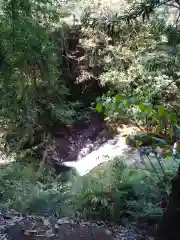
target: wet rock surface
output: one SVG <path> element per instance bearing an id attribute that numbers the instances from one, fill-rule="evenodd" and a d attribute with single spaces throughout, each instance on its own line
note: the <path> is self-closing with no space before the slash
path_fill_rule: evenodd
<path id="1" fill-rule="evenodd" d="M 105 124 L 103 119 L 101 116 L 95 115 L 91 116 L 91 115 L 79 120 L 72 125 L 69 125 L 63 128 L 57 130 L 55 134 L 55 147 L 54 145 L 52 156 L 54 160 L 60 163 L 65 162 L 78 160 L 82 158 L 98 148 L 99 147 L 109 139 L 112 137 L 106 133 L 104 130 Z"/>
<path id="2" fill-rule="evenodd" d="M 81 119 L 74 124 L 58 130 L 55 135 L 55 142 L 53 150 L 50 154 L 52 160 L 54 161 L 62 167 L 67 167 L 67 171 L 72 168 L 76 170 L 79 175 L 85 175 L 101 164 L 119 157 L 127 163 L 139 166 L 139 164 L 141 165 L 142 160 L 139 152 L 137 148 L 132 146 L 128 146 L 126 142 L 126 136 L 130 134 L 138 132 L 139 129 L 131 124 L 123 121 L 119 122 L 116 127 L 120 133 L 116 134 L 110 134 L 107 129 L 107 126 L 102 116 L 90 114 L 89 115 Z"/>

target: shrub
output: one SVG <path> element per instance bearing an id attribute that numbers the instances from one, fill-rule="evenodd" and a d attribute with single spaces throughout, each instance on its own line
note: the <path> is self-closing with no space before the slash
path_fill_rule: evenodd
<path id="1" fill-rule="evenodd" d="M 167 183 L 165 190 L 162 183 L 152 169 L 137 169 L 124 165 L 118 158 L 111 163 L 108 163 L 104 166 L 92 172 L 85 176 L 70 175 L 68 182 L 63 180 L 63 175 L 57 176 L 50 170 L 45 172 L 40 173 L 35 172 L 33 166 L 28 166 L 17 164 L 1 169 L 0 176 L 0 204 L 1 208 L 7 208 L 14 209 L 23 213 L 31 213 L 41 215 L 72 216 L 77 216 L 88 219 L 97 220 L 120 221 L 125 218 L 132 220 L 153 220 L 157 221 L 162 214 L 162 210 L 160 206 L 161 201 L 167 192 L 169 192 L 169 183 L 175 171 L 170 159 L 165 161 L 167 166 L 166 175 L 166 179 L 161 173 L 162 181 Z"/>
<path id="2" fill-rule="evenodd" d="M 168 175 L 166 190 L 153 170 L 137 169 L 123 165 L 121 161 L 118 159 L 113 163 L 107 164 L 105 168 L 100 169 L 89 175 L 81 178 L 76 178 L 75 182 L 73 185 L 73 191 L 76 197 L 74 203 L 81 216 L 92 219 L 118 221 L 124 218 L 139 219 L 158 219 L 162 214 L 162 210 L 160 206 L 161 201 L 167 193 L 167 189 L 169 181 L 175 172 L 175 168 L 172 168 L 172 161 L 168 160 L 166 164 L 169 163 L 170 167 L 166 168 L 172 170 L 166 171 L 166 179 Z M 162 180 L 165 177 L 161 173 Z"/>
<path id="3" fill-rule="evenodd" d="M 61 180 L 54 175 L 53 171 L 44 172 L 40 173 L 35 172 L 34 167 L 29 165 L 12 164 L 11 166 L 7 167 L 1 169 L 0 176 L 0 188 L 1 196 L 0 200 L 1 208 L 11 208 L 23 213 L 35 213 L 41 215 L 49 214 L 50 215 L 57 215 L 61 216 L 66 210 L 65 204 L 67 199 L 70 195 L 68 192 L 69 187 L 64 181 L 62 184 Z"/>

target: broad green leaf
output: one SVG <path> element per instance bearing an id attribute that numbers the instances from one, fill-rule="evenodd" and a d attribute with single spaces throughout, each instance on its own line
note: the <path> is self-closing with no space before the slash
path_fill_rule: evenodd
<path id="1" fill-rule="evenodd" d="M 157 121 L 157 117 L 158 116 L 154 115 L 152 117 L 152 124 L 155 124 L 153 125 L 157 124 L 158 120 Z"/>
<path id="2" fill-rule="evenodd" d="M 170 120 L 172 124 L 177 124 L 177 118 L 176 114 L 172 113 L 171 115 L 170 113 Z"/>
<path id="3" fill-rule="evenodd" d="M 164 109 L 163 117 L 168 120 L 170 118 L 169 115 L 168 111 Z"/>
<path id="4" fill-rule="evenodd" d="M 123 98 L 123 96 L 119 95 L 117 95 L 115 100 L 117 105 L 118 105 L 122 102 Z"/>
<path id="5" fill-rule="evenodd" d="M 146 108 L 148 113 L 150 114 L 154 111 L 153 110 L 151 106 L 147 106 Z"/>
<path id="6" fill-rule="evenodd" d="M 131 104 L 131 103 L 129 99 L 127 99 L 125 100 L 125 104 L 128 108 Z"/>
<path id="7" fill-rule="evenodd" d="M 140 109 L 143 113 L 145 111 L 146 107 L 143 103 L 140 103 L 139 106 Z"/>
<path id="8" fill-rule="evenodd" d="M 106 111 L 104 111 L 104 116 L 107 117 L 108 117 L 108 112 Z"/>
<path id="9" fill-rule="evenodd" d="M 139 104 L 139 101 L 137 97 L 134 97 L 134 104 Z"/>
<path id="10" fill-rule="evenodd" d="M 165 110 L 164 106 L 160 105 L 159 107 L 158 105 L 158 116 L 161 117 L 164 115 Z"/>
<path id="11" fill-rule="evenodd" d="M 96 110 L 99 112 L 103 111 L 102 110 L 102 105 L 98 103 L 96 106 Z"/>

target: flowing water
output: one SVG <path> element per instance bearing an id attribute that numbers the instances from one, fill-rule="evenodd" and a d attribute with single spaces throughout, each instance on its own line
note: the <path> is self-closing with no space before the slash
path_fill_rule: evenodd
<path id="1" fill-rule="evenodd" d="M 56 158 L 58 162 L 62 163 L 67 166 L 75 168 L 80 175 L 84 175 L 91 171 L 99 165 L 105 162 L 112 160 L 117 157 L 123 158 L 126 163 L 131 164 L 140 161 L 138 150 L 134 148 L 130 147 L 126 144 L 126 139 L 122 134 L 118 134 L 115 136 L 111 136 L 105 131 L 105 124 L 103 120 L 96 117 L 94 117 L 87 120 L 84 119 L 71 128 L 67 135 L 67 131 L 63 134 L 62 132 L 57 134 L 56 143 L 56 150 L 57 156 Z"/>
<path id="2" fill-rule="evenodd" d="M 59 155 L 58 158 L 63 165 L 70 167 L 75 168 L 79 175 L 85 175 L 91 171 L 104 163 L 108 161 L 112 161 L 118 157 L 120 159 L 126 164 L 146 168 L 152 165 L 149 160 L 145 155 L 141 156 L 139 150 L 134 147 L 126 145 L 126 139 L 125 135 L 134 133 L 134 129 L 132 126 L 126 124 L 123 130 L 122 126 L 121 127 L 120 132 L 114 136 L 111 136 L 104 133 L 105 125 L 102 119 L 89 119 L 85 125 L 81 124 L 75 129 L 73 128 L 66 143 L 66 154 L 65 158 L 61 153 L 62 152 L 60 147 L 56 148 Z M 150 159 L 154 163 L 158 161 L 157 157 L 151 152 Z M 157 138 L 155 138 L 161 143 L 165 140 Z M 57 139 L 57 143 L 61 143 L 63 139 Z M 162 163 L 166 165 L 165 161 Z M 58 144 L 61 146 L 63 144 Z"/>
<path id="3" fill-rule="evenodd" d="M 56 133 L 55 138 L 55 146 L 53 149 L 51 156 L 52 161 L 55 161 L 58 165 L 63 166 L 71 167 L 75 169 L 80 176 L 85 175 L 94 169 L 106 162 L 112 161 L 116 158 L 122 159 L 126 164 L 136 166 L 140 166 L 145 165 L 137 149 L 126 144 L 126 138 L 124 134 L 131 134 L 135 131 L 132 126 L 126 124 L 124 128 L 119 133 L 114 136 L 112 136 L 105 131 L 105 124 L 102 118 L 96 116 L 84 118 L 77 122 L 73 125 L 67 127 L 63 127 L 59 129 Z M 0 165 L 2 166 L 7 165 L 7 160 L 8 162 L 13 161 L 2 153 L 0 157 Z M 157 160 L 152 154 L 151 159 Z"/>
<path id="4" fill-rule="evenodd" d="M 69 162 L 67 161 L 63 163 L 67 166 L 74 167 L 76 170 L 80 175 L 84 175 L 86 174 L 95 168 L 99 165 L 105 162 L 110 161 L 116 158 L 116 157 L 120 157 L 127 163 L 133 163 L 136 161 L 140 161 L 140 158 L 137 150 L 127 146 L 125 137 L 120 136 L 122 135 L 117 135 L 114 139 L 108 140 L 96 149 L 90 152 L 89 153 L 88 146 L 88 145 L 81 149 L 80 153 L 75 161 Z M 81 152 L 86 152 L 88 153 L 84 155 L 86 156 L 81 157 Z"/>

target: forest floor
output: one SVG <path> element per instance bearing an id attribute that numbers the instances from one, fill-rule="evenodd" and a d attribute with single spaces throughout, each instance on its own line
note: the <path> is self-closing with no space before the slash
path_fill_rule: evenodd
<path id="1" fill-rule="evenodd" d="M 142 227 L 138 228 L 135 226 L 128 226 L 128 228 L 120 226 L 116 224 L 105 223 L 101 221 L 91 222 L 80 220 L 67 218 L 55 219 L 54 217 L 44 218 L 46 217 L 28 216 L 23 216 L 16 214 L 7 214 L 0 213 L 0 240 L 41 240 L 39 239 L 47 240 L 51 239 L 52 240 L 114 240 L 112 239 L 121 240 L 138 240 L 142 239 L 147 240 L 153 240 L 154 238 L 149 236 L 149 235 Z"/>

